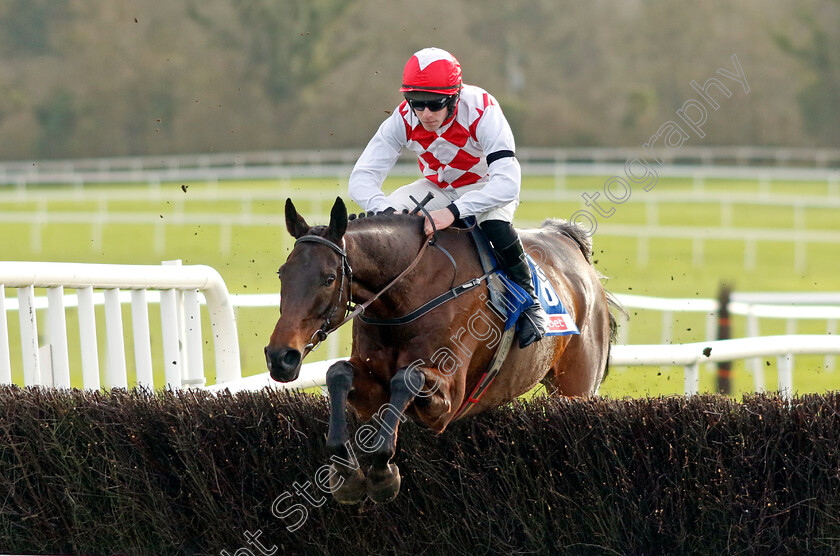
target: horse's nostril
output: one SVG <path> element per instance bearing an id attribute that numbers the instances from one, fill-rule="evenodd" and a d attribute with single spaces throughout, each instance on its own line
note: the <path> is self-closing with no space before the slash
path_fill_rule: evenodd
<path id="1" fill-rule="evenodd" d="M 299 364 L 301 359 L 301 355 L 299 351 L 295 350 L 289 350 L 282 356 L 281 361 L 282 365 L 287 368 L 295 368 Z"/>
<path id="2" fill-rule="evenodd" d="M 290 382 L 298 377 L 302 355 L 298 350 L 287 348 L 275 349 L 268 347 L 265 350 L 267 367 L 270 375 L 273 380 L 280 382 Z"/>

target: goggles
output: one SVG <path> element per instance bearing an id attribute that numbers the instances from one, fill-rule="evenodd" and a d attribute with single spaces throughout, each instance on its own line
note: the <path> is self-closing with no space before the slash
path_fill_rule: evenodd
<path id="1" fill-rule="evenodd" d="M 433 100 L 422 100 L 424 101 L 407 99 L 407 101 L 413 110 L 421 111 L 421 112 L 427 108 L 433 112 L 437 112 L 445 108 L 449 103 L 452 97 L 446 96 L 441 98 Z"/>

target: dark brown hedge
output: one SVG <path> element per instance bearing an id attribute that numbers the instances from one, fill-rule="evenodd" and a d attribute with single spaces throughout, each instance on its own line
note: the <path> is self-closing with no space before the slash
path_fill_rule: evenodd
<path id="1" fill-rule="evenodd" d="M 293 554 L 494 554 L 498 553 L 745 554 L 792 553 L 827 554 L 840 552 L 840 395 L 811 395 L 788 402 L 760 395 L 737 402 L 718 396 L 629 400 L 537 400 L 516 404 L 453 426 L 439 437 L 411 423 L 403 426 L 397 462 L 403 473 L 403 489 L 396 501 L 386 505 L 340 506 L 313 485 L 317 471 L 328 459 L 324 448 L 328 409 L 322 398 L 273 391 L 215 395 L 204 392 L 86 392 L 4 387 L 0 391 L 0 553 L 215 554 Z M 306 509 L 307 517 L 296 531 L 287 530 L 304 516 L 295 503 Z M 295 493 L 296 485 L 311 501 Z"/>

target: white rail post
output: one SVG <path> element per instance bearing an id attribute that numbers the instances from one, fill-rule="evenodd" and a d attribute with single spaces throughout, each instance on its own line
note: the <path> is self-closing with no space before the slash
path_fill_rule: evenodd
<path id="1" fill-rule="evenodd" d="M 651 227 L 658 226 L 659 222 L 658 213 L 658 206 L 657 202 L 649 198 L 646 203 L 646 225 Z"/>
<path id="2" fill-rule="evenodd" d="M 18 287 L 20 332 L 23 363 L 24 381 L 25 386 L 41 385 L 37 322 L 34 303 L 34 285 Z"/>
<path id="3" fill-rule="evenodd" d="M 797 320 L 789 318 L 786 321 L 786 335 L 793 335 L 797 334 Z M 789 354 L 789 364 L 792 369 L 795 364 L 794 357 L 792 354 Z"/>
<path id="4" fill-rule="evenodd" d="M 213 332 L 216 367 L 216 382 L 219 383 L 241 379 L 241 369 L 239 345 L 234 309 L 226 287 L 224 281 L 215 269 L 207 267 L 207 272 L 211 274 L 208 278 L 210 285 L 204 292 Z"/>
<path id="5" fill-rule="evenodd" d="M 706 314 L 706 341 L 715 341 L 717 338 L 718 316 L 716 312 L 710 312 Z M 716 364 L 710 361 L 704 366 L 708 370 L 713 370 L 716 368 Z"/>
<path id="6" fill-rule="evenodd" d="M 104 229 L 109 220 L 108 207 L 107 199 L 100 198 L 98 201 L 98 210 L 93 220 L 92 233 L 92 243 L 91 247 L 95 251 L 102 249 L 104 234 Z"/>
<path id="7" fill-rule="evenodd" d="M 704 258 L 704 245 L 702 237 L 694 237 L 692 240 L 692 265 L 696 267 L 702 267 Z"/>
<path id="8" fill-rule="evenodd" d="M 0 295 L 4 295 L 6 285 L 17 288 L 25 380 L 27 385 L 44 383 L 47 379 L 42 363 L 47 363 L 47 354 L 38 355 L 39 340 L 35 309 L 34 288 L 54 288 L 47 296 L 53 299 L 53 308 L 60 307 L 61 290 L 57 285 L 76 289 L 79 308 L 79 324 L 84 388 L 100 388 L 96 325 L 97 311 L 94 307 L 94 288 L 104 289 L 107 344 L 106 357 L 107 369 L 100 382 L 109 387 L 127 387 L 127 379 L 120 288 L 131 290 L 162 289 L 161 298 L 161 319 L 163 330 L 164 368 L 168 387 L 180 388 L 186 379 L 195 384 L 203 384 L 204 346 L 200 324 L 201 317 L 200 296 L 204 294 L 213 331 L 217 382 L 227 382 L 241 378 L 240 354 L 234 312 L 227 288 L 218 272 L 211 268 L 201 265 L 177 268 L 148 265 L 107 265 L 74 263 L 11 262 L 5 262 L 2 271 L 5 277 Z M 148 364 L 150 355 L 149 339 L 135 336 L 138 348 L 135 352 L 139 382 L 153 380 L 152 366 Z M 132 293 L 132 322 L 136 323 L 135 335 L 147 329 L 148 307 L 143 299 L 144 293 Z M 189 299 L 190 339 L 186 339 L 187 326 L 178 324 L 184 313 L 179 311 L 178 294 L 185 292 Z M 11 362 L 3 363 L 3 352 L 11 352 L 7 342 L 0 350 L 0 378 L 11 378 Z M 192 361 L 186 374 L 181 372 L 191 355 Z M 51 335 L 58 344 L 62 336 L 56 332 Z M 4 325 L 0 319 L 0 340 Z M 50 324 L 57 332 L 59 324 Z M 0 309 L 7 305 L 4 297 Z M 3 311 L 2 318 L 9 319 Z"/>
<path id="9" fill-rule="evenodd" d="M 637 267 L 642 268 L 646 268 L 649 263 L 649 237 L 646 235 L 639 235 L 637 238 Z"/>
<path id="10" fill-rule="evenodd" d="M 664 344 L 669 344 L 673 343 L 673 336 L 672 332 L 673 328 L 673 312 L 669 310 L 664 310 L 661 315 L 662 319 L 662 329 L 661 342 Z"/>
<path id="11" fill-rule="evenodd" d="M 749 237 L 745 239 L 744 248 L 744 256 L 743 269 L 746 271 L 751 271 L 755 270 L 757 261 L 757 243 L 755 238 Z"/>
<path id="12" fill-rule="evenodd" d="M 105 378 L 105 384 L 107 388 L 127 388 L 127 372 L 125 358 L 125 352 L 121 306 L 119 298 L 120 288 L 111 288 L 104 290 L 105 306 L 106 346 L 107 360 Z"/>
<path id="13" fill-rule="evenodd" d="M 52 360 L 53 362 L 52 351 L 52 346 L 48 343 L 39 348 L 40 380 L 41 385 L 46 386 L 55 386 L 55 379 L 53 373 Z"/>
<path id="14" fill-rule="evenodd" d="M 185 302 L 184 291 L 178 288 L 174 289 L 177 326 L 177 335 L 179 355 L 179 365 L 182 374 L 179 378 L 178 389 L 183 385 L 184 374 L 189 364 L 189 355 L 187 346 L 185 314 Z M 162 261 L 161 265 L 181 267 L 183 263 L 181 259 Z"/>
<path id="15" fill-rule="evenodd" d="M 232 228 L 230 222 L 225 222 L 227 223 L 222 224 L 219 234 L 219 252 L 224 255 L 228 255 L 231 251 L 232 241 Z"/>
<path id="16" fill-rule="evenodd" d="M 699 390 L 699 377 L 698 362 L 693 363 L 685 366 L 684 377 L 684 390 L 686 396 L 696 395 Z"/>
<path id="17" fill-rule="evenodd" d="M 93 294 L 92 286 L 77 288 L 78 313 L 81 355 L 83 375 L 83 385 L 85 389 L 99 389 L 101 385 L 100 381 L 98 351 Z"/>
<path id="18" fill-rule="evenodd" d="M 704 189 L 705 182 L 703 173 L 698 172 L 694 172 L 692 175 L 692 191 L 696 193 L 701 193 Z"/>
<path id="19" fill-rule="evenodd" d="M 554 165 L 554 185 L 555 193 L 561 192 L 566 190 L 567 184 L 567 168 L 565 163 L 558 163 Z"/>
<path id="20" fill-rule="evenodd" d="M 791 399 L 793 388 L 792 384 L 793 380 L 792 373 L 792 354 L 786 354 L 777 356 L 778 378 L 778 388 L 780 395 L 786 399 Z"/>
<path id="21" fill-rule="evenodd" d="M 181 365 L 179 345 L 178 318 L 176 293 L 174 289 L 160 291 L 160 307 L 162 330 L 162 336 L 165 376 L 165 387 L 172 389 L 181 388 Z"/>
<path id="22" fill-rule="evenodd" d="M 0 283 L 0 384 L 12 384 L 11 371 L 11 366 L 9 344 L 8 327 L 5 303 L 5 286 Z"/>
<path id="23" fill-rule="evenodd" d="M 747 360 L 746 363 L 753 375 L 754 381 L 754 388 L 756 392 L 763 392 L 765 389 L 764 367 L 760 358 L 754 357 Z M 758 337 L 760 333 L 759 330 L 758 318 L 753 312 L 753 306 L 750 304 L 747 312 L 747 337 Z"/>
<path id="24" fill-rule="evenodd" d="M 794 267 L 797 273 L 804 273 L 807 265 L 807 243 L 803 241 L 794 241 Z"/>
<path id="25" fill-rule="evenodd" d="M 132 323 L 137 384 L 151 388 L 154 386 L 149 323 L 147 298 L 145 289 L 132 289 L 131 294 L 131 303 Z"/>
<path id="26" fill-rule="evenodd" d="M 105 222 L 107 218 L 107 215 L 101 215 L 97 214 L 93 220 L 91 230 L 91 250 L 95 252 L 99 251 L 102 248 Z"/>
<path id="27" fill-rule="evenodd" d="M 198 290 L 185 290 L 184 295 L 185 322 L 187 357 L 187 362 L 182 384 L 188 387 L 203 387 L 206 382 L 204 374 L 200 303 Z"/>
<path id="28" fill-rule="evenodd" d="M 53 386 L 60 388 L 70 388 L 70 375 L 64 296 L 64 286 L 54 286 L 47 289 L 48 305 L 48 337 L 51 348 L 51 361 L 53 381 Z"/>

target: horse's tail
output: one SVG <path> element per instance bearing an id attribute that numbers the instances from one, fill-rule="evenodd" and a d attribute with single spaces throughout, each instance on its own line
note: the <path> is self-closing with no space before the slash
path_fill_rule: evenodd
<path id="1" fill-rule="evenodd" d="M 627 312 L 615 295 L 605 289 L 605 292 L 608 304 L 609 329 L 610 339 L 607 350 L 607 358 L 604 370 L 604 374 L 602 380 L 606 378 L 609 372 L 610 360 L 610 353 L 612 344 L 616 343 L 618 332 L 618 322 L 613 313 L 617 311 L 623 315 L 626 319 L 630 318 Z"/>
<path id="2" fill-rule="evenodd" d="M 565 220 L 554 218 L 544 220 L 541 227 L 565 235 L 570 238 L 576 243 L 587 262 L 594 267 L 592 260 L 592 254 L 593 246 L 591 236 L 587 234 L 583 228 L 576 224 Z M 614 311 L 621 313 L 627 318 L 628 314 L 614 294 L 605 289 L 608 306 L 610 341 L 608 345 L 608 354 L 603 375 L 605 379 L 609 370 L 609 347 L 617 341 L 618 323 L 614 315 Z M 596 270 L 597 275 L 603 279 L 603 275 Z"/>

